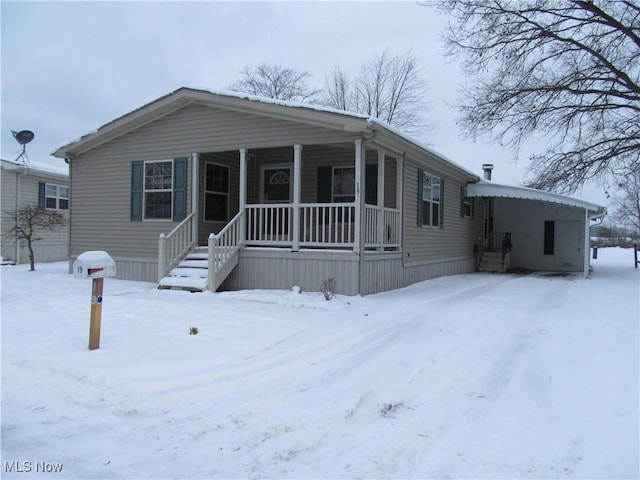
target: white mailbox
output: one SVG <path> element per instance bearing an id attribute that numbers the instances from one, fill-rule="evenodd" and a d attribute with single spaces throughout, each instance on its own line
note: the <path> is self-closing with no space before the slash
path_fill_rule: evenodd
<path id="1" fill-rule="evenodd" d="M 87 251 L 78 256 L 73 265 L 74 278 L 99 278 L 112 277 L 116 275 L 116 268 L 115 261 L 104 251 Z"/>

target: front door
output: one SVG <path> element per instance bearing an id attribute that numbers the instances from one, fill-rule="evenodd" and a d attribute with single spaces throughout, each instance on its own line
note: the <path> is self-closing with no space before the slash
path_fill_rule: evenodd
<path id="1" fill-rule="evenodd" d="M 262 170 L 261 193 L 262 203 L 291 203 L 291 190 L 292 186 L 291 179 L 291 172 L 292 168 L 289 166 L 265 166 Z"/>

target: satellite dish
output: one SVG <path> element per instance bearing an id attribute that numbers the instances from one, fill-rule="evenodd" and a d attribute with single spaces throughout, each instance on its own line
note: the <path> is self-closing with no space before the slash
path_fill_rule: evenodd
<path id="1" fill-rule="evenodd" d="M 35 135 L 32 131 L 28 130 L 21 130 L 23 131 L 15 132 L 17 131 L 12 131 L 12 133 L 14 137 L 18 143 L 24 146 L 26 144 L 32 141 L 35 136 Z"/>

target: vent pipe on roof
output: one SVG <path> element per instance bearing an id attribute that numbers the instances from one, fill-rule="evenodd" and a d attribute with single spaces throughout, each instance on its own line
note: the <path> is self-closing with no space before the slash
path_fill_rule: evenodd
<path id="1" fill-rule="evenodd" d="M 484 179 L 488 181 L 491 181 L 492 171 L 495 165 L 491 164 L 484 164 L 483 163 L 482 168 L 484 172 Z"/>

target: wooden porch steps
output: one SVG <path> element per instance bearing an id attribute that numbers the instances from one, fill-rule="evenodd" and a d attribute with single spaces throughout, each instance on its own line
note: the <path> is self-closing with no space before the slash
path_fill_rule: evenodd
<path id="1" fill-rule="evenodd" d="M 502 252 L 483 251 L 481 255 L 480 263 L 479 267 L 479 271 L 484 272 L 495 272 L 504 273 L 509 269 L 510 265 L 510 253 L 506 253 L 503 260 L 503 256 Z"/>
<path id="2" fill-rule="evenodd" d="M 195 247 L 178 265 L 170 271 L 168 275 L 161 280 L 158 287 L 160 289 L 176 289 L 185 290 L 193 292 L 201 292 L 207 290 L 208 284 L 208 258 L 207 247 Z"/>

